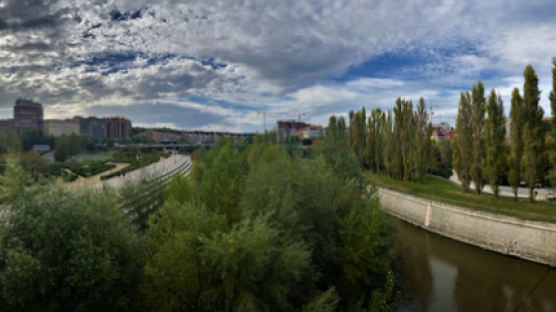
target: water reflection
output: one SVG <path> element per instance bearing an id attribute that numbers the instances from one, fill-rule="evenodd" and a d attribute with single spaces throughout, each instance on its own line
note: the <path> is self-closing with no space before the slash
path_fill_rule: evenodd
<path id="1" fill-rule="evenodd" d="M 404 299 L 401 310 L 408 311 L 556 311 L 556 270 L 548 267 L 487 251 L 438 236 L 401 221 L 397 221 L 399 232 L 396 248 L 403 260 L 402 278 L 404 282 Z"/>

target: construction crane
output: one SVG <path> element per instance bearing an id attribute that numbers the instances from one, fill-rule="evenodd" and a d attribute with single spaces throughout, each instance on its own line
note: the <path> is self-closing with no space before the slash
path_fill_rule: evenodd
<path id="1" fill-rule="evenodd" d="M 292 115 L 286 116 L 286 118 L 297 117 L 299 123 L 301 119 L 301 117 L 307 116 L 305 115 L 307 114 L 303 112 L 301 113 L 300 113 Z"/>
<path id="2" fill-rule="evenodd" d="M 431 124 L 433 121 L 433 117 L 434 113 L 433 108 L 439 108 L 440 106 L 436 104 L 434 106 L 431 102 L 431 104 L 429 104 L 430 116 L 430 120 Z"/>
<path id="3" fill-rule="evenodd" d="M 266 116 L 268 112 L 266 111 L 260 111 L 256 113 L 259 115 L 263 114 L 263 121 L 264 133 L 266 133 Z"/>

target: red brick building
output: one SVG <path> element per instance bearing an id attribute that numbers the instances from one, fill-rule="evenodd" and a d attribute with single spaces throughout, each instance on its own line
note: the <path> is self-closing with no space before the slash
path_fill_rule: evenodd
<path id="1" fill-rule="evenodd" d="M 119 139 L 128 139 L 131 137 L 131 133 L 132 125 L 131 121 L 125 118 L 121 117 L 110 117 L 104 118 L 105 124 L 106 134 L 106 138 Z"/>
<path id="2" fill-rule="evenodd" d="M 36 130 L 43 130 L 43 111 L 42 104 L 34 102 L 30 100 L 19 98 L 21 99 L 17 99 L 14 108 L 14 114 L 13 125 L 17 133 L 20 134 L 24 133 L 25 131 Z"/>

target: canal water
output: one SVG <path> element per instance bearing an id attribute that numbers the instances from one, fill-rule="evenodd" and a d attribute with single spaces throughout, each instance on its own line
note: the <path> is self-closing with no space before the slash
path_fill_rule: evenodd
<path id="1" fill-rule="evenodd" d="M 556 269 L 488 251 L 439 236 L 402 221 L 396 220 L 397 226 L 399 230 L 395 248 L 402 261 L 401 279 L 404 286 L 404 298 L 401 304 L 401 311 L 556 311 Z"/>

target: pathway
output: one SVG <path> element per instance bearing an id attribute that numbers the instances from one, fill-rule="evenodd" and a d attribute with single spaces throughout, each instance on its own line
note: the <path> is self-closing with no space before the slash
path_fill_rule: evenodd
<path id="1" fill-rule="evenodd" d="M 555 197 L 555 191 L 551 188 L 535 188 L 534 191 L 537 194 L 536 197 L 537 200 L 547 200 Z M 509 197 L 514 197 L 514 192 L 510 186 L 499 186 L 500 189 L 499 194 L 500 196 Z M 525 187 L 518 187 L 518 198 L 528 198 L 529 196 L 528 189 Z M 451 183 L 461 186 L 461 183 L 453 169 L 452 175 L 449 179 Z M 483 193 L 494 194 L 494 193 L 489 185 L 485 185 L 483 189 Z M 470 189 L 474 190 L 475 186 L 473 182 L 471 182 Z"/>

